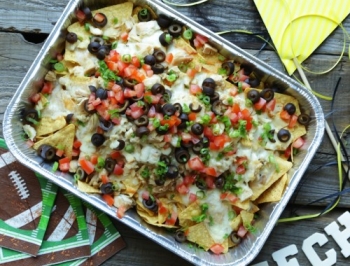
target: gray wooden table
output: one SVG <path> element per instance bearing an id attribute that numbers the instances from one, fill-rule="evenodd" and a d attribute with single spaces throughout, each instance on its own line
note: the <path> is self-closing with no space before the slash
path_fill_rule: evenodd
<path id="1" fill-rule="evenodd" d="M 20 0 L 14 1 L 0 0 L 0 119 L 1 123 L 7 105 L 50 31 L 69 0 L 42 1 L 38 0 Z M 264 35 L 268 38 L 268 33 L 252 0 L 212 0 L 200 6 L 187 8 L 175 8 L 180 12 L 186 15 L 215 32 L 232 29 L 246 30 Z M 297 208 L 297 215 L 319 212 L 328 204 L 329 200 L 324 200 L 309 206 L 304 205 L 314 200 L 337 191 L 338 185 L 337 167 L 324 167 L 314 173 L 314 169 L 336 160 L 336 155 L 326 134 L 323 142 L 304 176 L 301 184 L 298 188 L 299 192 L 283 213 L 283 217 L 289 216 L 292 209 Z M 323 229 L 350 208 L 350 195 L 344 195 L 338 206 L 331 213 L 315 219 L 295 222 L 278 224 L 273 231 L 254 263 L 265 261 L 270 265 L 276 265 L 272 257 L 272 253 L 290 245 L 295 244 L 298 250 L 297 254 L 287 259 L 296 258 L 300 265 L 311 265 L 302 250 L 303 240 L 316 232 L 325 233 Z M 175 265 L 188 265 L 190 264 L 162 247 L 120 223 L 115 223 L 128 246 L 103 265 L 133 265 L 137 266 L 150 265 L 154 266 Z M 314 90 L 327 95 L 331 95 L 338 79 L 342 78 L 335 103 L 336 109 L 334 115 L 334 122 L 339 132 L 350 123 L 350 95 L 348 90 L 350 82 L 350 61 L 346 53 L 334 70 L 327 74 L 321 76 L 309 74 L 307 76 Z M 314 70 L 323 70 L 329 68 L 338 58 L 343 48 L 343 32 L 338 28 L 313 54 L 304 65 Z M 262 41 L 251 35 L 232 33 L 224 37 L 255 55 L 262 45 Z M 316 245 L 315 249 L 322 260 L 326 258 L 325 252 L 333 247 L 337 253 L 337 265 L 350 265 L 350 257 L 346 258 L 341 254 L 340 249 L 332 238 L 328 236 L 328 242 L 322 247 Z M 283 72 L 283 68 L 275 52 L 267 47 L 258 54 L 259 58 Z M 320 100 L 326 115 L 330 112 L 331 101 Z M 350 32 L 350 17 L 344 21 L 344 28 Z M 345 135 L 344 142 L 348 141 Z M 2 127 L 0 134 L 2 138 Z"/>

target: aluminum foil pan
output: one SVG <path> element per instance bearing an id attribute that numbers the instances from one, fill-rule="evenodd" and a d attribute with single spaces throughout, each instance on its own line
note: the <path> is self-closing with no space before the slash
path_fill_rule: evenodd
<path id="1" fill-rule="evenodd" d="M 142 221 L 135 211 L 131 210 L 120 221 L 148 237 L 159 244 L 194 264 L 199 265 L 247 265 L 255 258 L 260 251 L 297 186 L 322 140 L 324 129 L 324 119 L 323 112 L 319 103 L 312 93 L 295 81 L 217 35 L 157 0 L 131 0 L 135 4 L 142 5 L 146 4 L 150 6 L 159 14 L 163 13 L 186 25 L 195 31 L 208 37 L 210 41 L 222 54 L 242 63 L 249 63 L 255 66 L 254 74 L 263 81 L 272 84 L 276 84 L 287 93 L 297 98 L 304 112 L 308 113 L 312 118 L 312 122 L 308 127 L 306 142 L 301 152 L 295 157 L 294 165 L 290 172 L 290 182 L 280 202 L 264 206 L 260 212 L 261 216 L 255 225 L 257 232 L 248 236 L 239 246 L 222 255 L 216 255 L 197 249 L 190 248 L 188 244 L 178 244 L 172 236 L 163 229 L 151 226 Z M 50 59 L 63 50 L 66 29 L 75 17 L 74 12 L 82 5 L 89 6 L 92 10 L 110 5 L 121 3 L 126 0 L 71 0 L 68 4 L 15 94 L 6 111 L 3 126 L 4 137 L 7 145 L 18 161 L 49 179 L 53 182 L 83 199 L 116 219 L 116 209 L 107 206 L 100 198 L 88 195 L 77 190 L 72 183 L 73 179 L 71 175 L 51 172 L 51 165 L 45 164 L 32 149 L 26 146 L 22 137 L 22 125 L 19 119 L 20 110 L 27 104 L 29 96 L 38 91 L 48 68 Z"/>

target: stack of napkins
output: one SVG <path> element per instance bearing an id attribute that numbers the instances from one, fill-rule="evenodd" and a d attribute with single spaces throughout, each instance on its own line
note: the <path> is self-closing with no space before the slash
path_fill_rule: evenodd
<path id="1" fill-rule="evenodd" d="M 65 265 L 99 265 L 125 247 L 125 243 L 107 215 L 91 206 L 70 193 L 58 187 L 48 180 L 37 175 L 16 161 L 14 157 L 7 150 L 3 140 L 0 140 L 0 203 L 0 260 L 0 265 L 52 265 L 56 264 Z"/>

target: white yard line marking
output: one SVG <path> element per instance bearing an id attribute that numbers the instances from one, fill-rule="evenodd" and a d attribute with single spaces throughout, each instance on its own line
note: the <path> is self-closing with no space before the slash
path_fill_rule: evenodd
<path id="1" fill-rule="evenodd" d="M 11 152 L 7 152 L 1 155 L 0 156 L 3 160 L 2 162 L 0 159 L 0 168 L 1 168 L 14 162 L 15 161 L 16 161 L 15 157 L 13 156 Z"/>
<path id="2" fill-rule="evenodd" d="M 97 218 L 96 216 L 91 210 L 87 209 L 86 214 L 86 219 L 87 227 L 89 235 L 89 240 L 91 246 L 94 242 L 95 234 L 96 234 L 97 224 Z"/>
<path id="3" fill-rule="evenodd" d="M 70 229 L 76 218 L 76 217 L 73 209 L 71 205 L 67 210 L 63 217 L 52 233 L 48 238 L 47 241 L 60 241 L 63 239 Z"/>
<path id="4" fill-rule="evenodd" d="M 40 202 L 25 211 L 11 218 L 6 220 L 5 222 L 9 225 L 15 228 L 19 228 L 31 222 L 37 218 L 41 216 L 42 210 L 42 202 Z"/>

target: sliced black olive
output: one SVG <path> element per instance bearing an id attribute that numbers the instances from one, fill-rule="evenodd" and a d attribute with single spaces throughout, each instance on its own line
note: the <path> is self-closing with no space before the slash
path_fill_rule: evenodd
<path id="1" fill-rule="evenodd" d="M 71 123 L 72 119 L 73 119 L 74 115 L 75 114 L 71 113 L 69 114 L 65 117 L 65 119 L 67 124 Z"/>
<path id="2" fill-rule="evenodd" d="M 115 82 L 115 84 L 117 84 L 121 86 L 123 89 L 124 87 L 123 82 L 124 84 L 124 79 L 120 77 L 118 77 L 118 78 Z"/>
<path id="3" fill-rule="evenodd" d="M 172 35 L 166 32 L 163 32 L 159 37 L 159 39 L 160 43 L 164 46 L 168 46 L 172 41 L 173 39 Z"/>
<path id="4" fill-rule="evenodd" d="M 158 63 L 154 64 L 152 67 L 151 65 L 151 69 L 152 69 L 154 74 L 160 74 L 164 72 L 165 68 L 162 64 Z"/>
<path id="5" fill-rule="evenodd" d="M 102 145 L 104 143 L 105 139 L 104 135 L 98 133 L 94 133 L 91 138 L 91 141 L 94 146 L 98 147 Z"/>
<path id="6" fill-rule="evenodd" d="M 138 13 L 138 20 L 141 22 L 147 22 L 151 20 L 152 18 L 152 17 L 148 9 L 146 8 L 141 9 Z"/>
<path id="7" fill-rule="evenodd" d="M 177 166 L 173 165 L 168 165 L 168 167 L 167 171 L 165 175 L 165 177 L 172 179 L 176 178 L 179 174 L 179 170 Z"/>
<path id="8" fill-rule="evenodd" d="M 89 101 L 90 100 L 86 99 L 83 104 L 85 106 L 83 106 L 85 111 L 90 114 L 92 114 L 96 112 L 96 109 L 91 109 L 90 111 L 89 106 Z"/>
<path id="9" fill-rule="evenodd" d="M 181 123 L 176 127 L 181 130 L 182 130 L 186 129 L 187 125 L 186 121 L 187 123 L 189 120 L 188 115 L 185 113 L 181 113 L 179 117 L 181 119 Z"/>
<path id="10" fill-rule="evenodd" d="M 165 182 L 164 178 L 160 177 L 158 178 L 157 178 L 154 180 L 157 186 L 163 186 Z"/>
<path id="11" fill-rule="evenodd" d="M 210 145 L 209 139 L 205 136 L 204 135 L 200 142 L 203 143 L 203 147 L 206 148 L 208 148 Z"/>
<path id="12" fill-rule="evenodd" d="M 162 127 L 157 127 L 156 130 L 157 134 L 162 135 L 164 135 L 168 133 L 168 129 L 166 129 Z"/>
<path id="13" fill-rule="evenodd" d="M 90 42 L 88 46 L 88 51 L 92 54 L 97 54 L 98 51 L 101 46 L 98 42 Z"/>
<path id="14" fill-rule="evenodd" d="M 305 125 L 305 126 L 309 124 L 311 120 L 310 116 L 304 113 L 303 113 L 298 116 L 298 120 L 297 120 L 301 125 Z"/>
<path id="15" fill-rule="evenodd" d="M 206 182 L 201 178 L 198 178 L 195 183 L 197 187 L 201 190 L 206 190 L 207 188 Z"/>
<path id="16" fill-rule="evenodd" d="M 201 135 L 203 133 L 204 129 L 202 125 L 198 123 L 194 123 L 191 127 L 191 132 L 196 135 Z"/>
<path id="17" fill-rule="evenodd" d="M 202 142 L 199 142 L 192 145 L 192 150 L 194 153 L 199 155 L 201 152 L 201 151 L 204 147 Z"/>
<path id="18" fill-rule="evenodd" d="M 89 89 L 91 93 L 96 93 L 97 89 L 95 86 L 91 85 L 89 85 Z"/>
<path id="19" fill-rule="evenodd" d="M 269 88 L 265 88 L 267 89 L 263 89 L 260 93 L 260 97 L 264 98 L 267 102 L 271 101 L 274 97 L 274 90 Z"/>
<path id="20" fill-rule="evenodd" d="M 147 116 L 148 115 L 142 115 L 142 116 L 135 120 L 134 121 L 135 125 L 139 127 L 142 126 L 147 126 L 149 124 L 149 120 Z"/>
<path id="21" fill-rule="evenodd" d="M 178 24 L 175 23 L 171 25 L 168 28 L 168 32 L 175 38 L 179 37 L 181 35 L 182 31 L 182 26 Z"/>
<path id="22" fill-rule="evenodd" d="M 96 94 L 96 98 L 101 98 L 99 99 L 103 100 L 108 98 L 108 94 L 106 90 L 100 87 L 100 88 L 97 89 Z"/>
<path id="23" fill-rule="evenodd" d="M 100 44 L 100 46 L 103 46 L 105 42 L 103 38 L 97 36 L 93 36 L 90 41 L 90 44 L 92 42 L 96 42 Z"/>
<path id="24" fill-rule="evenodd" d="M 225 71 L 227 76 L 230 76 L 234 71 L 234 63 L 230 62 L 224 62 L 222 65 L 222 67 Z"/>
<path id="25" fill-rule="evenodd" d="M 166 55 L 162 50 L 156 50 L 153 54 L 155 58 L 157 63 L 160 63 L 165 61 Z"/>
<path id="26" fill-rule="evenodd" d="M 160 14 L 158 17 L 157 22 L 160 27 L 164 29 L 164 28 L 168 28 L 170 26 L 171 22 L 172 22 L 170 18 L 163 14 Z"/>
<path id="27" fill-rule="evenodd" d="M 190 110 L 193 112 L 197 113 L 201 111 L 202 110 L 202 106 L 198 103 L 190 103 L 189 106 Z"/>
<path id="28" fill-rule="evenodd" d="M 296 106 L 292 103 L 287 103 L 284 107 L 283 109 L 286 111 L 287 111 L 288 114 L 291 115 L 295 114 L 296 110 Z"/>
<path id="29" fill-rule="evenodd" d="M 208 96 L 210 97 L 214 96 L 215 92 L 215 88 L 214 88 L 210 86 L 203 86 L 202 88 L 203 90 L 203 94 Z"/>
<path id="30" fill-rule="evenodd" d="M 181 120 L 182 121 L 186 122 L 189 121 L 188 115 L 185 113 L 181 113 L 179 117 Z"/>
<path id="31" fill-rule="evenodd" d="M 241 65 L 241 69 L 243 69 L 244 75 L 248 76 L 253 72 L 254 68 L 254 66 L 250 64 L 246 63 L 242 63 Z"/>
<path id="32" fill-rule="evenodd" d="M 108 182 L 103 184 L 100 186 L 101 193 L 104 194 L 112 194 L 114 190 L 113 188 L 113 184 L 112 182 Z"/>
<path id="33" fill-rule="evenodd" d="M 55 159 L 56 151 L 56 150 L 53 146 L 46 144 L 42 144 L 38 149 L 37 151 L 39 156 L 40 156 L 46 161 L 51 161 Z"/>
<path id="34" fill-rule="evenodd" d="M 106 158 L 104 167 L 108 173 L 109 174 L 113 173 L 116 163 L 116 160 L 115 160 L 111 158 Z"/>
<path id="35" fill-rule="evenodd" d="M 153 65 L 156 63 L 156 59 L 154 55 L 146 55 L 144 58 L 144 63 L 152 66 Z"/>
<path id="36" fill-rule="evenodd" d="M 248 99 L 251 100 L 252 103 L 254 104 L 258 102 L 259 102 L 260 98 L 260 96 L 259 91 L 253 89 L 249 91 L 247 95 Z"/>
<path id="37" fill-rule="evenodd" d="M 69 32 L 66 36 L 66 41 L 70 43 L 74 43 L 77 42 L 78 38 L 76 34 L 77 33 L 71 32 Z"/>
<path id="38" fill-rule="evenodd" d="M 220 175 L 219 177 L 215 179 L 214 183 L 216 187 L 216 188 L 220 189 L 224 188 L 225 183 L 225 179 L 223 175 Z"/>
<path id="39" fill-rule="evenodd" d="M 182 243 L 186 241 L 187 239 L 187 238 L 184 232 L 180 230 L 175 232 L 175 236 L 174 237 L 177 242 Z"/>
<path id="40" fill-rule="evenodd" d="M 270 142 L 275 143 L 276 141 L 274 137 L 275 131 L 273 128 L 272 130 L 270 130 L 268 134 L 268 138 Z"/>
<path id="41" fill-rule="evenodd" d="M 113 128 L 113 124 L 110 120 L 106 120 L 102 118 L 100 118 L 99 127 L 104 131 L 108 131 L 112 129 Z"/>
<path id="42" fill-rule="evenodd" d="M 177 162 L 181 164 L 185 164 L 190 158 L 190 156 L 189 152 L 185 149 L 180 148 L 175 151 L 175 157 Z"/>
<path id="43" fill-rule="evenodd" d="M 255 88 L 259 86 L 260 84 L 260 80 L 255 78 L 249 78 L 246 82 L 253 88 Z"/>
<path id="44" fill-rule="evenodd" d="M 158 94 L 162 94 L 163 95 L 165 91 L 165 87 L 163 85 L 159 83 L 155 83 L 151 88 L 151 93 L 154 95 Z"/>
<path id="45" fill-rule="evenodd" d="M 141 137 L 144 135 L 146 135 L 150 133 L 150 130 L 145 126 L 140 126 L 142 127 L 138 127 L 136 130 L 136 136 Z"/>
<path id="46" fill-rule="evenodd" d="M 164 102 L 169 102 L 172 96 L 172 92 L 170 90 L 166 89 L 165 89 L 164 93 L 162 97 L 162 98 Z"/>
<path id="47" fill-rule="evenodd" d="M 219 100 L 220 98 L 220 94 L 217 92 L 215 92 L 213 96 L 210 97 L 210 103 L 212 103 Z"/>
<path id="48" fill-rule="evenodd" d="M 238 236 L 236 232 L 232 232 L 230 235 L 230 237 L 231 241 L 235 244 L 239 244 L 241 242 L 241 238 Z"/>
<path id="49" fill-rule="evenodd" d="M 171 161 L 171 158 L 169 156 L 162 154 L 161 155 L 159 159 L 159 161 L 163 162 L 167 165 L 170 165 Z"/>
<path id="50" fill-rule="evenodd" d="M 37 110 L 33 109 L 25 109 L 22 114 L 23 119 L 27 122 L 29 123 L 33 123 L 33 121 L 38 121 L 39 117 Z"/>
<path id="51" fill-rule="evenodd" d="M 175 114 L 176 110 L 176 109 L 173 104 L 169 103 L 167 103 L 162 106 L 162 110 L 164 115 L 171 116 Z"/>
<path id="52" fill-rule="evenodd" d="M 91 20 L 92 19 L 92 15 L 91 11 L 89 7 L 84 7 L 82 10 L 85 15 L 85 16 L 87 20 Z"/>
<path id="53" fill-rule="evenodd" d="M 107 51 L 104 46 L 100 46 L 100 47 L 97 52 L 96 55 L 96 57 L 100 60 L 104 60 L 107 54 Z"/>
<path id="54" fill-rule="evenodd" d="M 216 113 L 215 114 L 220 116 L 224 114 L 224 113 L 227 109 L 227 106 L 224 105 L 221 100 L 219 100 L 214 102 L 213 101 L 211 108 L 212 112 Z"/>
<path id="55" fill-rule="evenodd" d="M 119 151 L 124 149 L 125 145 L 125 141 L 121 139 L 119 139 L 118 142 L 119 143 L 117 147 L 116 146 L 115 150 L 119 150 Z"/>
<path id="56" fill-rule="evenodd" d="M 130 79 L 127 78 L 123 79 L 123 86 L 129 88 L 134 88 L 134 87 L 136 83 L 137 82 L 133 79 Z"/>
<path id="57" fill-rule="evenodd" d="M 215 89 L 216 85 L 215 81 L 213 81 L 215 80 L 211 78 L 208 78 L 204 79 L 204 80 L 202 84 L 202 87 L 207 86 L 207 87 L 211 87 L 211 88 Z"/>
<path id="58" fill-rule="evenodd" d="M 130 104 L 130 101 L 128 100 L 126 100 L 125 99 L 124 104 L 123 106 L 119 108 L 117 112 L 122 114 L 125 113 L 126 110 Z"/>
<path id="59" fill-rule="evenodd" d="M 83 180 L 86 176 L 86 174 L 84 170 L 79 166 L 80 167 L 77 167 L 75 174 L 75 175 L 79 180 Z"/>
<path id="60" fill-rule="evenodd" d="M 182 107 L 180 103 L 174 103 L 173 105 L 175 108 L 176 109 L 176 113 L 180 114 L 178 115 L 182 114 Z"/>
<path id="61" fill-rule="evenodd" d="M 158 206 L 155 200 L 151 200 L 153 199 L 150 197 L 146 200 L 147 199 L 143 199 L 143 206 L 150 210 L 154 212 L 157 212 L 158 210 Z"/>
<path id="62" fill-rule="evenodd" d="M 100 12 L 96 13 L 93 17 L 92 22 L 95 27 L 97 27 L 101 28 L 105 26 L 107 24 L 108 20 L 105 14 L 104 14 Z"/>
<path id="63" fill-rule="evenodd" d="M 289 131 L 285 129 L 281 129 L 278 133 L 277 135 L 278 139 L 282 142 L 286 142 L 290 140 L 289 139 L 291 138 L 291 135 Z"/>

